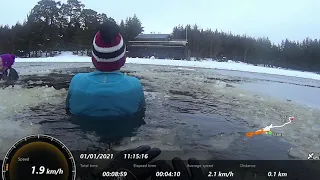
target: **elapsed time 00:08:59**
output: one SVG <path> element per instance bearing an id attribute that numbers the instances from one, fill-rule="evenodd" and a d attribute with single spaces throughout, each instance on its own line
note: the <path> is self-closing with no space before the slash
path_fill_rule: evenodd
<path id="1" fill-rule="evenodd" d="M 156 172 L 156 177 L 180 177 L 181 173 L 179 171 L 175 172 L 171 172 L 163 171 L 165 172 L 159 171 Z"/>

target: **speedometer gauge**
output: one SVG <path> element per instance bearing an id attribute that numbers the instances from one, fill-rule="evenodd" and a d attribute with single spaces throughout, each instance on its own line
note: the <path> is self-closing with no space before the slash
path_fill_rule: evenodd
<path id="1" fill-rule="evenodd" d="M 45 135 L 33 135 L 22 138 L 18 141 L 10 148 L 5 157 L 3 162 L 2 169 L 2 174 L 3 180 L 23 180 L 27 179 L 38 180 L 75 180 L 76 176 L 76 170 L 75 161 L 71 153 L 67 147 L 61 142 L 55 138 Z"/>

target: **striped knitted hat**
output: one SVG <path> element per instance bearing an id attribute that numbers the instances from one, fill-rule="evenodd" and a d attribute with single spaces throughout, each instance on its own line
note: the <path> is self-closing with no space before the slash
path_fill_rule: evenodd
<path id="1" fill-rule="evenodd" d="M 114 23 L 110 22 L 103 24 L 100 29 L 96 34 L 93 41 L 93 45 L 92 60 L 93 64 L 97 70 L 107 72 L 119 70 L 125 63 L 126 59 L 126 46 L 122 37 L 120 33 L 120 29 L 118 25 Z"/>

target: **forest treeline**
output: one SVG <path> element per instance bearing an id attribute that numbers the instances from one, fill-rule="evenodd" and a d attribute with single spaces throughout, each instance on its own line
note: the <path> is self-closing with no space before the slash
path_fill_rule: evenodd
<path id="1" fill-rule="evenodd" d="M 0 53 L 13 53 L 19 56 L 40 56 L 40 52 L 46 52 L 46 56 L 53 56 L 55 51 L 75 51 L 90 54 L 92 46 L 92 39 L 100 24 L 107 21 L 115 21 L 112 17 L 108 17 L 105 13 L 100 13 L 88 8 L 78 0 L 68 0 L 66 4 L 53 0 L 41 0 L 30 12 L 25 21 L 10 27 L 7 25 L 0 26 Z M 225 59 L 239 61 L 254 64 L 261 64 L 301 70 L 320 72 L 320 41 L 317 39 L 311 39 L 307 38 L 301 42 L 293 41 L 286 39 L 279 44 L 274 44 L 267 38 L 255 38 L 245 35 L 238 35 L 210 29 L 202 29 L 195 25 L 179 25 L 173 28 L 172 38 L 177 39 L 188 39 L 191 56 L 199 58 L 211 58 L 221 60 Z M 137 15 L 132 16 L 120 21 L 119 25 L 123 36 L 126 42 L 134 39 L 134 37 L 143 32 L 143 26 Z"/>
<path id="2" fill-rule="evenodd" d="M 43 53 L 39 52 L 46 52 L 46 56 L 53 56 L 55 51 L 80 51 L 83 53 L 90 53 L 91 51 L 93 38 L 100 24 L 104 22 L 111 21 L 116 22 L 113 18 L 109 17 L 104 13 L 99 13 L 91 9 L 86 9 L 84 4 L 83 4 L 78 0 L 68 0 L 67 3 L 63 3 L 53 0 L 41 0 L 32 9 L 23 23 L 18 23 L 10 28 L 8 25 L 0 26 L 0 53 L 13 53 L 19 56 L 38 57 Z M 129 17 L 121 21 L 120 26 L 123 36 L 126 41 L 135 37 L 140 33 L 143 32 L 143 27 L 139 19 L 134 14 L 133 17 Z"/>
<path id="3" fill-rule="evenodd" d="M 286 39 L 279 44 L 274 44 L 267 38 L 255 38 L 244 35 L 236 35 L 215 30 L 207 29 L 201 29 L 196 25 L 190 26 L 192 25 L 182 26 L 180 25 L 173 28 L 172 38 L 183 39 L 187 37 L 191 51 L 192 57 L 205 57 L 217 59 L 225 59 L 239 61 L 247 63 L 259 65 L 260 64 L 309 71 L 320 72 L 320 40 L 307 38 L 301 42 L 293 41 Z"/>

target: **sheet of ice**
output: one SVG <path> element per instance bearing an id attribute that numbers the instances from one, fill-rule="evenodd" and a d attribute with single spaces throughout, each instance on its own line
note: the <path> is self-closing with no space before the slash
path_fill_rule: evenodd
<path id="1" fill-rule="evenodd" d="M 22 88 L 17 85 L 14 87 L 8 87 L 4 89 L 0 89 L 0 115 L 1 113 L 0 122 L 0 159 L 2 159 L 5 153 L 12 144 L 20 138 L 24 136 L 32 134 L 41 133 L 39 125 L 36 125 L 31 122 L 27 121 L 24 117 L 19 117 L 18 120 L 10 118 L 13 115 L 23 110 L 28 109 L 28 107 L 33 107 L 42 103 L 54 103 L 57 95 L 61 94 L 64 90 L 58 91 L 53 88 L 46 87 L 42 87 L 27 89 Z"/>
<path id="2" fill-rule="evenodd" d="M 60 69 L 74 68 L 89 67 L 93 67 L 92 63 L 61 63 L 45 62 L 37 63 L 39 62 L 35 63 L 19 63 L 15 64 L 15 68 L 19 73 L 19 75 L 30 75 L 35 74 L 39 75 L 44 74 L 48 74 L 52 72 L 53 70 Z M 45 59 L 47 58 L 42 58 Z"/>
<path id="3" fill-rule="evenodd" d="M 201 61 L 190 61 L 178 60 L 158 59 L 136 58 L 127 58 L 127 63 L 141 64 L 162 65 L 186 67 L 208 68 L 215 69 L 230 70 L 251 72 L 269 74 L 288 76 L 304 78 L 311 79 L 320 80 L 320 75 L 315 73 L 290 70 L 284 70 L 286 69 L 264 67 L 251 65 L 249 64 L 235 62 L 230 60 L 226 62 L 208 61 L 209 60 Z M 72 53 L 64 53 L 56 57 L 40 58 L 17 58 L 16 62 L 57 62 L 55 63 L 62 62 L 66 63 L 69 62 L 78 62 L 76 63 L 83 62 L 91 62 L 91 58 L 86 56 L 82 56 L 72 55 Z"/>
<path id="4" fill-rule="evenodd" d="M 17 57 L 16 62 L 91 62 L 91 58 L 87 56 L 83 56 L 73 55 L 72 52 L 65 52 L 61 54 L 54 57 L 38 58 L 18 58 Z"/>

